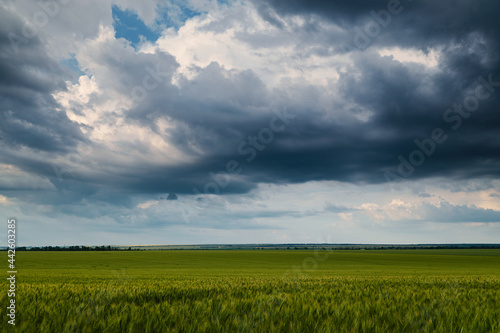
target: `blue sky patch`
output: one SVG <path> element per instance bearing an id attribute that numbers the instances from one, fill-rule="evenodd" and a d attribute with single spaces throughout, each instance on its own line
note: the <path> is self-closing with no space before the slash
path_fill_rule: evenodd
<path id="1" fill-rule="evenodd" d="M 76 59 L 74 54 L 71 54 L 71 57 L 60 61 L 60 64 L 68 68 L 73 72 L 75 76 L 71 79 L 72 82 L 76 82 L 80 76 L 85 75 L 85 73 L 81 70 L 78 62 Z"/>
<path id="2" fill-rule="evenodd" d="M 154 43 L 159 37 L 160 33 L 153 30 L 144 23 L 135 12 L 128 10 L 123 10 L 116 6 L 112 6 L 113 23 L 115 31 L 115 38 L 123 38 L 131 42 L 132 46 L 136 47 L 141 40 L 141 36 L 147 40 Z"/>

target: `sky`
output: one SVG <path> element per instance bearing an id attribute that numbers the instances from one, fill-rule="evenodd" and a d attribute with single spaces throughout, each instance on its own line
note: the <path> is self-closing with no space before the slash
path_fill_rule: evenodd
<path id="1" fill-rule="evenodd" d="M 254 243 L 498 243 L 500 235 L 500 3 L 496 0 L 361 0 L 357 1 L 275 0 L 218 1 L 46 0 L 4 0 L 0 5 L 0 216 L 17 219 L 17 246 Z M 6 227 L 0 230 L 0 247 L 6 240 Z"/>

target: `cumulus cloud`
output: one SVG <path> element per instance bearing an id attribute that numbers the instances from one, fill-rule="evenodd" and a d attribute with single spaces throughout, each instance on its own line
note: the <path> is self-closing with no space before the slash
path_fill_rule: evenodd
<path id="1" fill-rule="evenodd" d="M 376 221 L 398 221 L 403 222 L 407 221 L 461 223 L 496 223 L 500 222 L 500 210 L 486 209 L 473 204 L 463 205 L 456 205 L 444 200 L 434 203 L 422 201 L 406 201 L 399 199 L 394 199 L 389 203 L 384 204 L 370 203 L 364 203 L 356 208 L 358 218 L 362 215 L 366 215 Z"/>
<path id="2" fill-rule="evenodd" d="M 425 212 L 425 216 L 428 221 L 439 222 L 489 222 L 496 223 L 500 222 L 500 211 L 481 208 L 474 205 L 453 205 L 445 201 L 440 203 L 438 206 L 427 204 L 423 204 L 423 211 Z"/>

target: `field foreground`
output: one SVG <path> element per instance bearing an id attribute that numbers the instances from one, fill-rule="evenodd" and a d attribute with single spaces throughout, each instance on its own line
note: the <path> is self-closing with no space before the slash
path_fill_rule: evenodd
<path id="1" fill-rule="evenodd" d="M 18 281 L 16 331 L 25 332 L 500 332 L 500 250 L 460 250 L 310 251 L 143 251 L 101 252 L 17 252 Z M 12 331 L 3 315 L 2 332 Z M 1 293 L 0 298 L 4 306 L 7 301 L 6 293 Z"/>

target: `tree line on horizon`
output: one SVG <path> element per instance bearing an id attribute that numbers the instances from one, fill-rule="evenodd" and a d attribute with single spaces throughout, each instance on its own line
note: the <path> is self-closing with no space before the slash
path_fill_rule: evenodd
<path id="1" fill-rule="evenodd" d="M 265 247 L 261 246 L 249 247 L 245 246 L 239 247 L 234 245 L 216 249 L 233 249 L 276 250 L 391 250 L 440 249 L 500 249 L 500 244 L 453 244 L 431 245 L 382 245 L 350 246 L 325 246 L 321 245 L 315 246 L 312 243 L 307 246 L 289 246 L 289 244 L 285 244 L 281 245 Z M 23 247 L 16 247 L 16 251 L 134 251 L 149 250 L 146 248 L 118 247 L 101 245 L 103 246 L 53 246 L 31 247 L 21 246 Z M 160 250 L 186 250 L 190 248 L 173 248 L 171 249 L 157 249 Z M 191 249 L 200 249 L 210 250 L 211 248 L 202 246 L 199 248 L 194 247 Z M 6 248 L 2 250 L 8 250 Z"/>
<path id="2" fill-rule="evenodd" d="M 109 246 L 110 245 L 106 246 L 101 246 L 62 246 L 64 247 L 56 246 L 30 247 L 24 247 L 26 246 L 16 248 L 17 251 L 125 251 L 140 250 L 138 249 L 133 249 L 130 247 L 126 248 L 122 248 Z"/>

